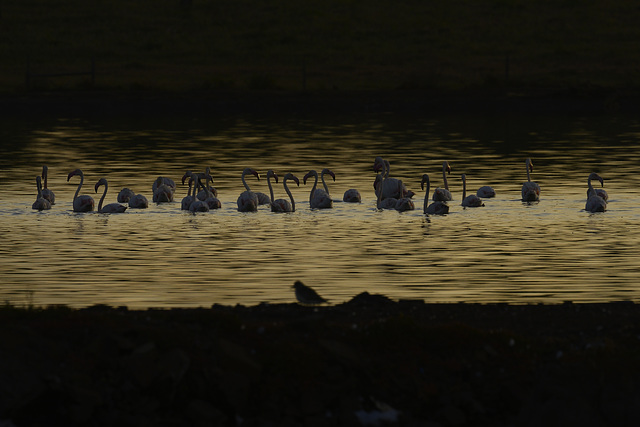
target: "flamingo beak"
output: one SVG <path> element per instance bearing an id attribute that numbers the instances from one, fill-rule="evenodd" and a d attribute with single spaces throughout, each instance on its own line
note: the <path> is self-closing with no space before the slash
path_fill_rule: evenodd
<path id="1" fill-rule="evenodd" d="M 293 179 L 296 183 L 297 185 L 298 187 L 299 185 L 299 180 L 298 178 L 294 176 Z"/>

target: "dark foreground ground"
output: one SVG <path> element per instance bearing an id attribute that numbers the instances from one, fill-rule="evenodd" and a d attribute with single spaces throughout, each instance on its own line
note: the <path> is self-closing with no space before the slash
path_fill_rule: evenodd
<path id="1" fill-rule="evenodd" d="M 0 308 L 0 426 L 63 425 L 176 425 L 276 425 L 388 425 L 441 426 L 640 425 L 640 306 L 632 303 L 539 305 L 426 304 L 421 301 L 391 301 L 381 296 L 362 294 L 339 306 L 313 308 L 293 304 L 137 311 L 99 306 L 78 310 L 66 308 L 28 309 Z"/>

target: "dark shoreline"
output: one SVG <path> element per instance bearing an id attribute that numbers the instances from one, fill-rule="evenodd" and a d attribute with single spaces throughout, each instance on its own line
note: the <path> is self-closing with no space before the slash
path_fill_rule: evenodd
<path id="1" fill-rule="evenodd" d="M 501 90 L 474 90 L 462 92 L 445 92 L 413 91 L 305 93 L 275 92 L 214 92 L 196 93 L 126 92 L 100 91 L 33 93 L 0 96 L 0 111 L 4 116 L 41 118 L 52 117 L 134 117 L 175 116 L 268 115 L 292 114 L 299 115 L 374 114 L 395 113 L 411 115 L 442 114 L 629 114 L 640 111 L 640 96 L 633 92 L 614 90 L 577 91 L 548 89 L 524 92 Z"/>
<path id="2" fill-rule="evenodd" d="M 382 296 L 362 294 L 341 305 L 315 308 L 289 304 L 160 310 L 135 310 L 97 306 L 76 310 L 67 308 L 21 309 L 6 306 L 0 310 L 0 421 L 11 420 L 14 425 L 357 425 L 368 417 L 392 420 L 388 425 L 637 425 L 640 415 L 637 404 L 640 399 L 640 305 L 628 302 L 545 305 L 469 304 L 430 304 L 419 301 L 391 301 Z"/>

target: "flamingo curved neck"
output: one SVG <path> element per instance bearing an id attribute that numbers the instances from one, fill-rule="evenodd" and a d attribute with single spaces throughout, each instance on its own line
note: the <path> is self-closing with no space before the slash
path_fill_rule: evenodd
<path id="1" fill-rule="evenodd" d="M 47 166 L 44 166 L 43 169 L 43 177 L 42 177 L 44 181 L 44 187 L 46 190 L 47 186 L 47 182 L 48 170 Z"/>
<path id="2" fill-rule="evenodd" d="M 292 193 L 289 188 L 287 184 L 288 179 L 286 176 L 283 180 L 283 184 L 285 191 L 288 195 L 290 199 L 292 207 L 292 212 L 295 212 L 295 202 Z"/>
<path id="3" fill-rule="evenodd" d="M 386 179 L 384 175 L 385 171 L 385 169 L 383 169 L 383 171 L 380 175 L 381 179 L 380 180 L 380 190 L 378 193 L 377 201 L 377 205 L 376 206 L 378 210 L 381 210 L 382 192 L 384 183 Z"/>
<path id="4" fill-rule="evenodd" d="M 443 176 L 444 188 L 447 190 L 449 190 L 448 185 L 448 183 L 446 175 L 446 163 L 444 163 L 443 166 Z"/>
<path id="5" fill-rule="evenodd" d="M 329 194 L 329 190 L 324 177 L 325 171 L 323 170 L 320 175 L 321 181 L 324 189 L 327 194 Z"/>
<path id="6" fill-rule="evenodd" d="M 80 191 L 83 184 L 84 176 L 82 172 L 79 173 L 80 177 L 80 182 L 74 195 L 74 199 L 72 200 L 76 201 L 75 200 L 78 196 Z"/>
<path id="7" fill-rule="evenodd" d="M 99 213 L 102 209 L 103 202 L 106 196 L 108 188 L 108 184 L 106 182 L 102 185 L 104 185 L 104 190 L 99 202 L 98 207 L 98 211 Z"/>
<path id="8" fill-rule="evenodd" d="M 592 185 L 591 178 L 592 177 L 588 177 L 588 197 L 597 196 L 597 194 L 595 190 Z"/>
<path id="9" fill-rule="evenodd" d="M 318 183 L 318 175 L 316 171 L 312 171 L 312 175 L 313 175 L 315 179 L 314 184 L 311 190 L 309 199 L 310 201 L 310 203 L 312 199 Z"/>
<path id="10" fill-rule="evenodd" d="M 423 210 L 425 213 L 428 207 L 429 200 L 430 186 L 430 181 L 428 175 L 425 180 L 426 180 L 426 189 L 424 201 Z"/>
<path id="11" fill-rule="evenodd" d="M 246 170 L 244 170 L 241 177 L 242 182 L 244 186 L 247 191 L 251 191 L 250 187 L 249 186 L 246 182 L 245 177 L 247 175 L 248 171 Z"/>
<path id="12" fill-rule="evenodd" d="M 274 192 L 272 187 L 271 180 L 272 175 L 271 174 L 267 174 L 267 183 L 269 188 L 270 194 L 270 199 L 271 203 L 273 203 L 275 199 L 274 198 Z M 285 187 L 286 189 L 286 185 L 285 183 Z"/>
<path id="13" fill-rule="evenodd" d="M 37 187 L 37 199 L 43 198 L 42 197 L 42 184 L 40 179 L 36 179 Z"/>
<path id="14" fill-rule="evenodd" d="M 463 174 L 462 178 L 463 184 L 463 191 L 462 200 L 464 201 L 466 197 L 466 178 Z"/>
<path id="15" fill-rule="evenodd" d="M 530 161 L 527 160 L 526 165 L 527 181 L 531 182 L 530 175 Z"/>

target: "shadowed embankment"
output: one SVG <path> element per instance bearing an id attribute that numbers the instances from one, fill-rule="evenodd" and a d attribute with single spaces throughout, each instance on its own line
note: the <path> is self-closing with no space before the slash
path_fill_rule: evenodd
<path id="1" fill-rule="evenodd" d="M 0 420 L 6 425 L 368 425 L 385 420 L 392 425 L 635 425 L 640 419 L 640 370 L 637 363 L 640 353 L 640 308 L 634 303 L 535 305 L 426 304 L 422 301 L 391 301 L 384 297 L 365 293 L 337 306 L 313 308 L 290 304 L 137 311 L 99 306 L 76 310 L 67 308 L 23 309 L 6 306 L 0 310 Z"/>

